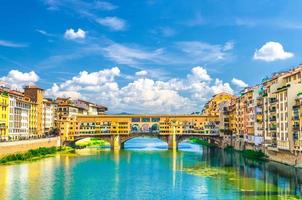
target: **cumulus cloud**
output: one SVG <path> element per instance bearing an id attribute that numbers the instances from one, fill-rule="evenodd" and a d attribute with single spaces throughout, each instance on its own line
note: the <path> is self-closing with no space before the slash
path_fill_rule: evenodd
<path id="1" fill-rule="evenodd" d="M 281 44 L 277 42 L 270 41 L 270 42 L 265 43 L 261 48 L 256 50 L 253 58 L 256 60 L 262 60 L 268 62 L 272 62 L 278 60 L 284 60 L 290 58 L 294 56 L 294 54 L 290 52 L 286 52 Z"/>
<path id="2" fill-rule="evenodd" d="M 0 81 L 3 81 L 5 84 L 13 89 L 15 89 L 22 90 L 24 86 L 28 85 L 32 85 L 36 83 L 39 79 L 39 77 L 34 71 L 28 72 L 23 72 L 16 70 L 11 70 L 8 74 L 7 76 L 0 77 Z"/>
<path id="3" fill-rule="evenodd" d="M 189 75 L 189 77 L 194 78 L 196 78 L 201 81 L 210 81 L 211 79 L 207 72 L 207 70 L 202 67 L 198 66 L 193 68 L 192 69 L 192 75 Z"/>
<path id="4" fill-rule="evenodd" d="M 126 21 L 120 18 L 116 17 L 106 17 L 104 18 L 98 18 L 96 21 L 100 24 L 104 26 L 109 27 L 111 30 L 118 31 L 124 30 L 126 27 Z"/>
<path id="5" fill-rule="evenodd" d="M 234 84 L 236 86 L 243 88 L 248 87 L 248 84 L 241 80 L 236 78 L 234 78 L 231 80 L 232 84 Z"/>
<path id="6" fill-rule="evenodd" d="M 59 84 L 55 83 L 51 88 L 46 91 L 46 95 L 54 97 L 62 96 L 76 98 L 82 98 L 99 103 L 103 104 L 109 107 L 111 112 L 122 112 L 124 111 L 136 113 L 188 113 L 200 110 L 205 101 L 214 94 L 221 92 L 225 92 L 234 93 L 229 84 L 219 79 L 212 80 L 204 67 L 198 66 L 193 68 L 189 74 L 183 78 L 176 78 L 165 81 L 154 80 L 151 78 L 144 77 L 147 73 L 143 70 L 136 73 L 137 77 L 124 85 L 121 85 L 117 79 L 122 75 L 118 67 L 114 67 L 110 69 L 106 69 L 91 73 L 83 71 L 69 80 Z"/>
<path id="7" fill-rule="evenodd" d="M 79 28 L 78 29 L 76 32 L 74 29 L 70 28 L 71 29 L 67 29 L 65 32 L 64 37 L 69 40 L 73 40 L 84 39 L 86 36 L 86 32 L 83 30 Z"/>
<path id="8" fill-rule="evenodd" d="M 142 70 L 137 72 L 136 71 L 135 75 L 140 76 L 145 76 L 149 73 L 145 70 Z"/>

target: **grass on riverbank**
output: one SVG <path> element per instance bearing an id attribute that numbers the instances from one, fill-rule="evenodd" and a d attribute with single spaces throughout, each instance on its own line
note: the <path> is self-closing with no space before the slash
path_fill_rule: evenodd
<path id="1" fill-rule="evenodd" d="M 234 151 L 234 147 L 230 145 L 227 145 L 224 149 L 226 151 L 230 151 L 228 152 Z"/>
<path id="2" fill-rule="evenodd" d="M 216 145 L 208 142 L 208 141 L 202 139 L 196 138 L 190 138 L 189 142 L 190 141 L 192 143 L 202 145 L 209 147 L 216 147 Z"/>
<path id="3" fill-rule="evenodd" d="M 51 147 L 47 148 L 45 147 L 41 147 L 39 148 L 30 150 L 24 153 L 18 153 L 7 155 L 0 159 L 0 164 L 9 164 L 27 161 L 32 161 L 48 157 L 52 156 L 57 153 L 60 152 L 74 152 L 74 149 L 70 147 Z"/>
<path id="4" fill-rule="evenodd" d="M 88 138 L 77 142 L 76 145 L 76 146 L 83 147 L 95 146 L 102 147 L 103 147 L 111 145 L 106 141 L 94 138 Z"/>

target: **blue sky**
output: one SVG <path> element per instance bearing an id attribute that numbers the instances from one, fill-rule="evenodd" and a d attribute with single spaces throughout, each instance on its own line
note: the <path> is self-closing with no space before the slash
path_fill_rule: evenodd
<path id="1" fill-rule="evenodd" d="M 297 66 L 301 61 L 302 48 L 301 43 L 302 24 L 301 1 L 271 0 L 254 1 L 242 0 L 192 0 L 188 1 L 176 0 L 141 0 L 121 1 L 47 0 L 27 1 L 3 0 L 0 9 L 0 80 L 16 88 L 20 88 L 26 84 L 36 84 L 46 89 L 46 94 L 53 97 L 60 95 L 83 98 L 107 105 L 112 112 L 126 111 L 131 112 L 185 112 L 198 111 L 209 97 L 217 92 L 226 91 L 236 93 L 245 86 L 259 83 L 261 79 L 275 72 Z"/>

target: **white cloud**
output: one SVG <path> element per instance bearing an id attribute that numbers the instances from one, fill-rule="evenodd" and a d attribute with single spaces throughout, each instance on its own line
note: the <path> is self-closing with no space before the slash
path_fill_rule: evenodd
<path id="1" fill-rule="evenodd" d="M 86 32 L 83 30 L 79 28 L 78 29 L 76 32 L 75 30 L 71 28 L 72 29 L 67 29 L 65 32 L 64 37 L 69 40 L 71 40 L 84 39 L 86 36 Z"/>
<path id="2" fill-rule="evenodd" d="M 71 10 L 84 16 L 90 15 L 90 16 L 94 15 L 94 13 L 100 10 L 104 11 L 102 10 L 110 11 L 118 8 L 118 6 L 106 1 L 97 1 L 99 0 L 94 1 L 74 0 L 43 0 L 45 5 L 46 5 L 49 10 L 57 10 L 64 9 Z"/>
<path id="3" fill-rule="evenodd" d="M 53 37 L 55 35 L 47 32 L 47 31 L 39 29 L 36 29 L 36 31 L 42 35 L 50 37 Z"/>
<path id="4" fill-rule="evenodd" d="M 23 72 L 16 70 L 11 70 L 8 74 L 7 76 L 0 77 L 0 81 L 2 81 L 4 82 L 13 89 L 23 90 L 22 89 L 23 87 L 27 85 L 32 85 L 36 83 L 39 79 L 39 77 L 34 71 L 28 72 Z"/>
<path id="5" fill-rule="evenodd" d="M 124 85 L 120 85 L 117 79 L 121 74 L 119 68 L 115 67 L 110 69 L 106 69 L 90 73 L 83 71 L 76 76 L 60 84 L 54 84 L 51 88 L 46 91 L 46 94 L 54 97 L 61 96 L 77 98 L 82 98 L 99 103 L 103 104 L 109 107 L 110 111 L 115 113 L 119 112 L 148 113 L 188 113 L 200 110 L 204 102 L 214 94 L 221 92 L 227 92 L 234 93 L 229 84 L 217 79 L 213 81 L 204 68 L 199 66 L 193 68 L 189 74 L 184 78 L 178 79 L 176 78 L 165 81 L 158 81 L 140 76 L 130 80 L 130 82 Z M 139 70 L 138 74 L 147 74 Z"/>
<path id="6" fill-rule="evenodd" d="M 96 1 L 95 4 L 95 8 L 103 10 L 109 10 L 107 11 L 113 10 L 117 8 L 117 6 L 112 4 L 112 3 L 104 1 Z"/>
<path id="7" fill-rule="evenodd" d="M 135 75 L 140 76 L 144 76 L 148 75 L 148 72 L 146 70 L 143 70 L 136 72 Z"/>
<path id="8" fill-rule="evenodd" d="M 273 42 L 271 41 L 266 43 L 261 47 L 262 48 L 256 50 L 253 58 L 256 60 L 262 60 L 268 62 L 272 62 L 278 60 L 284 60 L 290 58 L 294 56 L 294 54 L 290 52 L 286 52 L 281 44 L 277 42 Z"/>
<path id="9" fill-rule="evenodd" d="M 223 81 L 218 79 L 215 79 L 215 83 L 211 88 L 214 94 L 217 94 L 223 92 L 231 93 L 231 94 L 233 93 L 233 89 L 231 87 L 229 83 L 223 83 Z"/>
<path id="10" fill-rule="evenodd" d="M 165 37 L 170 37 L 175 35 L 176 33 L 175 29 L 174 29 L 170 27 L 166 26 L 167 27 L 159 27 L 153 30 L 152 31 L 153 34 L 157 35 L 159 34 Z"/>
<path id="11" fill-rule="evenodd" d="M 197 26 L 204 25 L 206 22 L 204 18 L 202 17 L 201 13 L 197 13 L 194 18 L 186 22 L 185 24 L 189 26 Z"/>
<path id="12" fill-rule="evenodd" d="M 232 84 L 234 84 L 236 86 L 243 88 L 248 87 L 248 84 L 241 80 L 236 78 L 234 78 L 231 80 Z"/>
<path id="13" fill-rule="evenodd" d="M 207 72 L 207 70 L 202 67 L 198 66 L 193 68 L 192 69 L 192 73 L 193 77 L 194 77 L 201 81 L 210 81 L 211 79 Z"/>
<path id="14" fill-rule="evenodd" d="M 145 61 L 149 60 L 150 61 L 154 60 L 162 53 L 160 48 L 154 51 L 147 51 L 137 47 L 131 47 L 124 45 L 116 43 L 114 43 L 110 45 L 104 48 L 103 47 L 104 55 L 104 56 L 120 64 L 135 64 L 139 62 L 140 61 Z"/>
<path id="15" fill-rule="evenodd" d="M 120 18 L 116 17 L 107 17 L 103 18 L 99 18 L 95 20 L 100 24 L 104 26 L 106 26 L 115 31 L 120 31 L 125 29 L 126 27 L 126 21 Z"/>
<path id="16" fill-rule="evenodd" d="M 26 47 L 28 46 L 25 44 L 18 43 L 10 41 L 4 40 L 0 40 L 0 46 L 15 48 L 19 48 Z"/>
<path id="17" fill-rule="evenodd" d="M 201 61 L 210 62 L 222 60 L 225 60 L 229 54 L 229 51 L 233 49 L 234 45 L 234 43 L 230 42 L 228 42 L 223 45 L 218 45 L 197 41 L 186 41 L 182 42 L 178 42 L 177 45 L 181 50 L 187 54 L 192 57 L 192 60 L 197 60 Z"/>
<path id="18" fill-rule="evenodd" d="M 223 47 L 223 51 L 228 51 L 233 49 L 234 47 L 234 42 L 226 42 L 224 46 Z"/>

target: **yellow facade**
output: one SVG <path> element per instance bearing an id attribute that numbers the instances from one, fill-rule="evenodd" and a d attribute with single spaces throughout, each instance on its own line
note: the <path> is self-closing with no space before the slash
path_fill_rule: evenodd
<path id="1" fill-rule="evenodd" d="M 32 101 L 29 115 L 29 134 L 32 136 L 36 136 L 37 134 L 37 104 L 33 102 Z"/>
<path id="2" fill-rule="evenodd" d="M 163 135 L 194 133 L 205 134 L 218 134 L 218 126 L 219 120 L 217 116 L 188 115 L 99 115 L 97 116 L 78 116 L 71 119 L 67 117 L 63 117 L 59 122 L 61 137 L 63 141 L 72 141 L 75 135 L 103 134 L 122 135 L 127 135 L 133 133 L 155 133 Z"/>
<path id="3" fill-rule="evenodd" d="M 42 136 L 44 134 L 43 129 L 43 122 L 42 124 L 43 118 L 43 106 L 44 94 L 44 90 L 35 86 L 28 86 L 24 88 L 24 92 L 25 96 L 28 96 L 32 102 L 36 103 L 36 109 L 37 127 L 36 132 L 38 136 Z"/>
<path id="4" fill-rule="evenodd" d="M 302 93 L 301 93 L 297 96 L 295 104 L 293 107 L 292 120 L 293 135 L 294 150 L 297 151 L 302 151 L 302 127 L 301 129 L 302 121 Z"/>
<path id="5" fill-rule="evenodd" d="M 205 105 L 202 111 L 203 114 L 208 116 L 212 115 L 213 116 L 218 116 L 219 114 L 219 104 L 230 101 L 235 98 L 235 96 L 231 94 L 224 92 L 217 94 L 212 97 Z"/>
<path id="6" fill-rule="evenodd" d="M 7 140 L 8 138 L 8 134 L 9 116 L 9 96 L 7 92 L 5 91 L 0 91 L 0 140 Z"/>
<path id="7" fill-rule="evenodd" d="M 61 140 L 64 141 L 73 141 L 74 139 L 75 134 L 78 132 L 79 128 L 78 123 L 75 116 L 61 116 L 63 117 L 59 117 L 56 122 L 56 126 L 58 129 L 60 133 Z"/>

